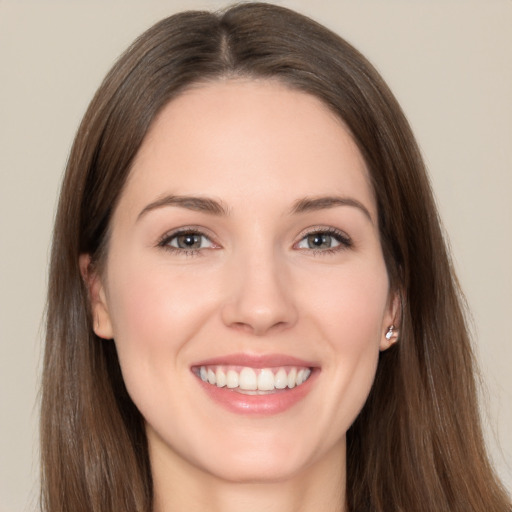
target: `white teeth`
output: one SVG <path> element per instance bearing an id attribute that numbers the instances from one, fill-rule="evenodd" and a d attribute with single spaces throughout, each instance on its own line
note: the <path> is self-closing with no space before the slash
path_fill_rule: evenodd
<path id="1" fill-rule="evenodd" d="M 233 370 L 229 370 L 227 373 L 226 378 L 226 384 L 228 388 L 237 388 L 239 384 L 239 376 L 237 372 Z"/>
<path id="2" fill-rule="evenodd" d="M 227 382 L 226 375 L 222 369 L 220 368 L 218 368 L 216 372 L 216 383 L 217 387 L 225 387 Z"/>
<path id="3" fill-rule="evenodd" d="M 311 374 L 311 368 L 282 367 L 276 370 L 271 368 L 256 369 L 249 367 L 244 367 L 237 371 L 239 367 L 237 369 L 218 366 L 207 367 L 201 366 L 198 373 L 201 380 L 215 386 L 221 388 L 226 386 L 227 388 L 246 392 L 251 391 L 259 391 L 270 392 L 276 390 L 291 389 L 302 384 L 308 379 Z"/>
<path id="4" fill-rule="evenodd" d="M 246 367 L 242 369 L 239 375 L 239 388 L 243 390 L 258 390 L 258 384 L 257 377 L 255 371 L 251 368 Z"/>
<path id="5" fill-rule="evenodd" d="M 285 389 L 288 385 L 288 378 L 285 369 L 281 368 L 282 369 L 279 369 L 275 376 L 275 388 L 278 389 Z"/>
<path id="6" fill-rule="evenodd" d="M 288 376 L 288 387 L 291 388 L 295 387 L 296 383 L 297 375 L 297 370 L 294 368 L 292 368 L 289 373 Z"/>
<path id="7" fill-rule="evenodd" d="M 259 374 L 257 378 L 257 389 L 263 391 L 270 391 L 275 389 L 275 380 L 273 372 L 269 369 L 262 369 Z"/>

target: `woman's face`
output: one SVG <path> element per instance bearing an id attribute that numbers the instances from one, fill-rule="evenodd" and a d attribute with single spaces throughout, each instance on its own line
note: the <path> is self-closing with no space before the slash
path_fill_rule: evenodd
<path id="1" fill-rule="evenodd" d="M 287 478 L 329 460 L 338 465 L 344 454 L 345 434 L 366 400 L 375 374 L 379 351 L 390 345 L 384 336 L 395 315 L 379 238 L 376 204 L 363 158 L 343 124 L 317 99 L 274 82 L 238 81 L 217 82 L 192 88 L 167 105 L 156 119 L 139 152 L 113 217 L 105 272 L 96 277 L 91 288 L 98 336 L 114 338 L 127 390 L 146 421 L 152 463 L 171 471 L 195 468 L 231 481 L 262 481 Z"/>

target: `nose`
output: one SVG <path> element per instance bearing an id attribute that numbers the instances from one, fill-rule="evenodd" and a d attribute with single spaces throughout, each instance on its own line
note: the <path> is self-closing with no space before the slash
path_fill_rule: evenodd
<path id="1" fill-rule="evenodd" d="M 297 320 L 297 311 L 293 296 L 293 284 L 285 265 L 274 256 L 270 254 L 265 257 L 260 253 L 241 258 L 239 263 L 229 272 L 226 300 L 222 309 L 222 319 L 225 325 L 250 333 L 257 336 L 262 336 L 268 333 L 286 329 L 294 325 Z"/>

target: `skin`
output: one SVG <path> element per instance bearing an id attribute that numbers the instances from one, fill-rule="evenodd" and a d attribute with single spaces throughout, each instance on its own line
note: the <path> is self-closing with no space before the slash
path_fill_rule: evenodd
<path id="1" fill-rule="evenodd" d="M 194 86 L 169 103 L 155 120 L 141 148 L 113 217 L 108 253 L 103 273 L 88 276 L 97 335 L 115 341 L 127 389 L 146 420 L 154 483 L 156 511 L 193 510 L 230 511 L 344 511 L 345 434 L 365 402 L 374 378 L 379 352 L 395 341 L 384 338 L 389 326 L 396 323 L 397 302 L 391 291 L 379 240 L 376 205 L 365 162 L 345 126 L 316 98 L 275 82 L 228 80 Z M 243 415 L 227 411 L 208 397 L 190 367 L 199 361 L 234 353 L 257 354 L 285 354 L 314 362 L 319 369 L 308 394 L 292 408 L 275 415 Z M 224 214 L 194 210 L 182 204 L 158 204 L 164 196 L 210 197 L 225 209 Z M 173 231 L 184 226 L 206 234 L 196 253 L 174 247 Z M 349 247 L 334 238 L 321 249 L 308 246 L 307 234 L 334 229 L 350 241 Z M 349 204 L 323 204 L 298 212 L 293 209 L 300 200 L 329 196 L 349 199 Z M 86 276 L 89 257 L 83 254 L 80 264 Z"/>

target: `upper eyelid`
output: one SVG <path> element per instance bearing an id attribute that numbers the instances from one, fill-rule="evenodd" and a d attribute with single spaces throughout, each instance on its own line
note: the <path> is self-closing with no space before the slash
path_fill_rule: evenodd
<path id="1" fill-rule="evenodd" d="M 354 244 L 352 239 L 345 231 L 332 227 L 314 227 L 301 233 L 293 244 L 293 246 L 296 250 L 305 251 L 312 254 L 328 254 L 336 252 L 337 253 L 341 251 L 353 248 Z M 303 248 L 297 247 L 305 238 L 313 234 L 317 234 L 318 233 L 324 233 L 337 239 L 338 243 L 338 246 L 327 248 Z"/>
<path id="2" fill-rule="evenodd" d="M 181 234 L 192 233 L 203 236 L 216 245 L 221 246 L 221 244 L 216 240 L 216 236 L 211 233 L 207 228 L 192 225 L 190 226 L 184 226 L 167 231 L 157 240 L 157 246 L 165 245 L 172 239 Z M 352 243 L 352 238 L 345 231 L 335 227 L 326 225 L 318 225 L 314 226 L 310 226 L 304 229 L 297 235 L 293 244 L 294 245 L 301 241 L 307 236 L 316 233 L 327 233 L 333 235 L 338 235 L 346 241 Z"/>
<path id="3" fill-rule="evenodd" d="M 311 234 L 318 233 L 338 234 L 340 236 L 348 240 L 352 240 L 349 234 L 345 231 L 335 227 L 331 226 L 312 226 L 305 229 L 300 232 L 297 236 L 297 240 L 301 240 L 305 237 Z"/>
<path id="4" fill-rule="evenodd" d="M 161 245 L 178 236 L 182 234 L 191 233 L 203 236 L 205 237 L 213 243 L 217 243 L 214 236 L 210 234 L 208 230 L 204 228 L 196 226 L 184 226 L 178 228 L 167 231 L 157 240 L 157 245 Z"/>
<path id="5" fill-rule="evenodd" d="M 209 236 L 201 229 L 188 227 L 186 228 L 179 228 L 168 231 L 160 237 L 155 246 L 157 249 L 167 251 L 176 255 L 187 256 L 198 256 L 205 253 L 202 251 L 222 248 L 211 236 Z M 206 238 L 212 245 L 208 247 L 191 248 L 177 247 L 171 244 L 177 237 L 188 233 L 196 235 Z"/>

